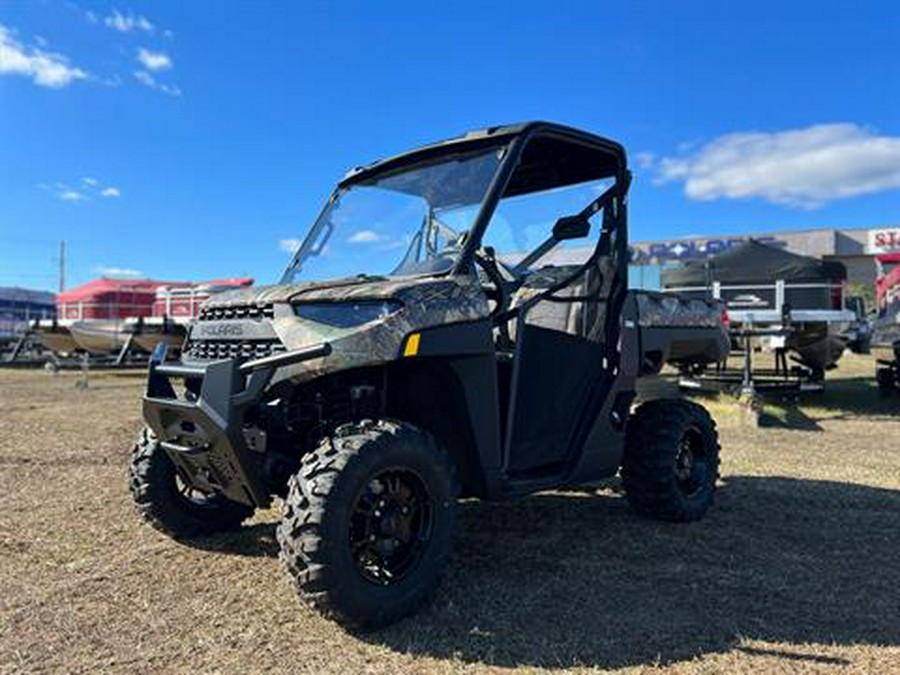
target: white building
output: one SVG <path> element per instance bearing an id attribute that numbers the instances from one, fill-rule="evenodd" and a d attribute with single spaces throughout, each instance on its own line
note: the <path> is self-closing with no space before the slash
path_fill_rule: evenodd
<path id="1" fill-rule="evenodd" d="M 872 285 L 876 276 L 875 256 L 880 253 L 900 252 L 900 226 L 885 226 L 873 228 L 830 228 L 784 232 L 760 232 L 734 236 L 695 237 L 655 241 L 638 241 L 631 244 L 634 254 L 632 265 L 656 267 L 681 261 L 701 259 L 720 252 L 733 245 L 752 238 L 767 244 L 782 247 L 794 253 L 843 263 L 847 270 L 849 281 Z M 645 281 L 636 285 L 654 285 Z M 651 270 L 647 270 L 649 278 L 654 276 Z M 640 274 L 641 270 L 634 270 L 633 274 Z"/>

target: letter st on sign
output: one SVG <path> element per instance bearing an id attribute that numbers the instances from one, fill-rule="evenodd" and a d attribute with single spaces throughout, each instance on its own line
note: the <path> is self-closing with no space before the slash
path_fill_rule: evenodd
<path id="1" fill-rule="evenodd" d="M 868 244 L 865 252 L 871 254 L 876 254 L 894 252 L 900 251 L 900 228 L 889 228 L 887 229 L 879 229 L 869 230 L 868 235 Z"/>

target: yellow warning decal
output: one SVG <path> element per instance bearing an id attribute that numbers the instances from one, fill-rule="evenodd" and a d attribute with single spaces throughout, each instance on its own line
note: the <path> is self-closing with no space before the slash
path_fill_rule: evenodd
<path id="1" fill-rule="evenodd" d="M 406 357 L 411 357 L 417 355 L 420 343 L 420 333 L 413 333 L 408 337 L 403 354 Z"/>

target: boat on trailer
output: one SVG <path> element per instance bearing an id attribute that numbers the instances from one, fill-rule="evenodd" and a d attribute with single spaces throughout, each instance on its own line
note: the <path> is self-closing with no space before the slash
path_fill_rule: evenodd
<path id="1" fill-rule="evenodd" d="M 185 339 L 190 322 L 197 316 L 203 303 L 213 294 L 234 287 L 252 285 L 253 278 L 239 277 L 199 283 L 100 278 L 57 296 L 57 319 L 36 321 L 32 326 L 44 348 L 59 354 L 69 355 L 78 352 L 86 352 L 96 357 L 128 352 L 149 353 L 162 341 L 169 345 L 171 353 L 177 353 Z"/>
<path id="2" fill-rule="evenodd" d="M 45 350 L 62 355 L 72 355 L 81 349 L 71 333 L 70 327 L 75 321 L 63 319 L 40 319 L 33 322 L 32 329 L 36 334 L 41 345 Z"/>
<path id="3" fill-rule="evenodd" d="M 164 286 L 157 289 L 150 316 L 131 317 L 125 321 L 125 330 L 133 335 L 133 342 L 146 352 L 152 352 L 159 343 L 163 342 L 168 345 L 169 353 L 175 354 L 181 347 L 186 337 L 189 325 L 199 313 L 203 303 L 216 293 L 242 286 L 252 285 L 253 278 L 240 277 L 215 280 L 199 284 L 176 286 Z"/>
<path id="4" fill-rule="evenodd" d="M 127 326 L 127 318 L 134 316 L 151 316 L 157 289 L 163 285 L 179 286 L 184 284 L 176 282 L 165 282 L 146 279 L 114 279 L 105 277 L 96 279 L 76 288 L 60 293 L 57 297 L 57 313 L 60 321 L 65 321 L 72 338 L 79 349 L 93 355 L 100 356 L 121 352 L 129 342 L 130 332 Z"/>
<path id="5" fill-rule="evenodd" d="M 93 320 L 78 321 L 72 323 L 69 328 L 73 339 L 81 349 L 93 355 L 107 355 L 122 350 L 128 340 L 128 334 L 125 328 L 124 321 L 117 319 L 104 320 L 100 319 L 91 319 Z"/>
<path id="6" fill-rule="evenodd" d="M 33 325 L 40 320 L 52 321 L 56 317 L 55 295 L 50 292 L 11 286 L 0 287 L 0 348 L 1 360 L 8 360 L 21 350 L 29 337 Z"/>
<path id="7" fill-rule="evenodd" d="M 728 249 L 703 261 L 692 261 L 680 267 L 664 269 L 660 272 L 663 291 L 721 300 L 726 306 L 733 336 L 757 333 L 752 345 L 788 354 L 809 370 L 812 380 L 822 379 L 826 370 L 834 368 L 847 347 L 848 331 L 856 316 L 843 306 L 847 272 L 842 264 L 799 255 L 751 239 Z"/>
<path id="8" fill-rule="evenodd" d="M 165 316 L 160 317 L 153 316 L 149 317 L 133 317 L 126 320 L 125 329 L 132 337 L 133 343 L 142 350 L 149 353 L 153 351 L 159 343 L 163 342 L 167 344 L 169 350 L 180 350 L 187 333 L 187 323 Z"/>

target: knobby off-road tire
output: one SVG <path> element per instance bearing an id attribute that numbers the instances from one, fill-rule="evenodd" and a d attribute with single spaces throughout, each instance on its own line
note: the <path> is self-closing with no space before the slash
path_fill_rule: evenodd
<path id="1" fill-rule="evenodd" d="M 175 538 L 190 538 L 238 528 L 254 511 L 252 507 L 237 503 L 217 494 L 199 494 L 188 489 L 178 478 L 175 466 L 152 432 L 145 427 L 131 452 L 130 465 L 130 488 L 134 503 L 142 517 L 158 530 Z"/>
<path id="2" fill-rule="evenodd" d="M 324 614 L 351 628 L 366 630 L 389 624 L 411 613 L 431 599 L 449 559 L 456 523 L 456 502 L 459 492 L 454 462 L 429 434 L 405 423 L 380 420 L 343 425 L 303 460 L 300 470 L 291 478 L 277 537 L 281 548 L 280 556 L 302 599 Z"/>
<path id="3" fill-rule="evenodd" d="M 683 522 L 696 520 L 702 517 L 713 502 L 716 481 L 718 477 L 720 448 L 715 423 L 703 407 L 685 400 L 663 399 L 648 402 L 640 406 L 628 423 L 626 446 L 622 469 L 623 484 L 629 504 L 640 515 L 668 521 Z"/>

